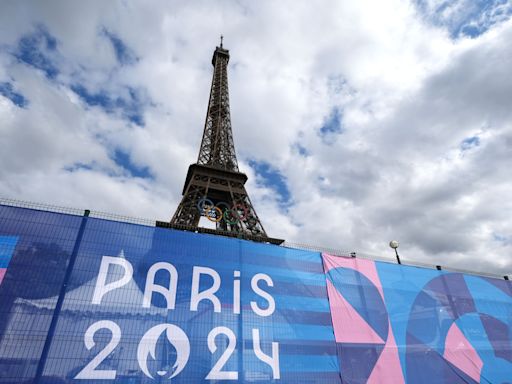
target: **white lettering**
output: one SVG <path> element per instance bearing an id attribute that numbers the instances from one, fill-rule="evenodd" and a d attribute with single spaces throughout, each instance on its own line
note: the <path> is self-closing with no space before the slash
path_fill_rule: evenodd
<path id="1" fill-rule="evenodd" d="M 251 307 L 256 314 L 263 317 L 272 315 L 275 310 L 275 302 L 272 296 L 268 293 L 262 290 L 258 285 L 258 281 L 263 280 L 267 283 L 268 286 L 273 287 L 273 282 L 270 276 L 262 273 L 257 273 L 251 280 L 251 287 L 256 294 L 267 300 L 269 304 L 267 309 L 261 309 L 255 301 L 250 302 Z"/>
<path id="2" fill-rule="evenodd" d="M 205 378 L 207 380 L 238 380 L 238 371 L 222 371 L 222 369 L 236 349 L 236 336 L 231 329 L 224 327 L 215 327 L 208 335 L 207 340 L 208 348 L 212 354 L 216 352 L 217 346 L 215 343 L 215 338 L 220 334 L 226 335 L 228 339 L 228 344 L 225 350 L 219 359 Z"/>
<path id="3" fill-rule="evenodd" d="M 241 291 L 240 284 L 240 280 L 236 279 L 240 277 L 240 271 L 234 271 L 234 275 L 235 279 L 233 283 L 233 313 L 236 314 L 240 314 L 240 294 L 241 296 L 240 289 Z"/>
<path id="4" fill-rule="evenodd" d="M 263 353 L 261 347 L 259 329 L 252 329 L 253 345 L 254 351 L 258 359 L 259 359 L 271 367 L 273 375 L 274 380 L 280 379 L 279 353 L 279 344 L 276 342 L 272 342 L 272 356 L 269 356 Z"/>
<path id="5" fill-rule="evenodd" d="M 166 299 L 167 309 L 174 309 L 175 305 L 178 277 L 178 273 L 176 269 L 172 264 L 165 262 L 159 262 L 152 265 L 147 274 L 142 307 L 147 308 L 151 307 L 151 300 L 153 292 L 160 293 Z M 169 287 L 167 288 L 157 284 L 154 281 L 156 273 L 160 270 L 166 270 L 169 274 Z"/>
<path id="6" fill-rule="evenodd" d="M 190 311 L 198 311 L 198 305 L 201 301 L 206 299 L 211 301 L 214 307 L 214 312 L 221 313 L 221 304 L 219 299 L 214 295 L 220 287 L 221 279 L 218 273 L 214 270 L 210 268 L 206 267 L 194 266 L 193 271 L 191 294 Z M 199 293 L 199 288 L 200 278 L 202 274 L 210 275 L 213 279 L 213 285 L 209 288 Z"/>
<path id="7" fill-rule="evenodd" d="M 133 273 L 133 267 L 127 260 L 122 257 L 103 256 L 100 267 L 93 295 L 92 304 L 100 305 L 103 296 L 107 293 L 113 290 L 121 287 L 127 284 L 131 280 Z M 123 268 L 124 272 L 121 278 L 108 284 L 106 283 L 110 265 L 117 265 Z"/>
<path id="8" fill-rule="evenodd" d="M 111 332 L 112 336 L 109 342 L 75 377 L 75 379 L 86 379 L 109 380 L 113 380 L 116 378 L 117 370 L 98 370 L 96 369 L 118 345 L 121 339 L 121 329 L 115 322 L 107 320 L 102 320 L 92 324 L 86 331 L 84 335 L 84 342 L 87 349 L 91 350 L 96 344 L 94 340 L 94 336 L 99 329 L 107 329 Z"/>

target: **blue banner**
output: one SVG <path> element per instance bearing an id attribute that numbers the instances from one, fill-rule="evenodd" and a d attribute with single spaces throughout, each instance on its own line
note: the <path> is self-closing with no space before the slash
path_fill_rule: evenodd
<path id="1" fill-rule="evenodd" d="M 0 383 L 184 383 L 273 382 L 277 383 L 422 384 L 512 383 L 512 284 L 508 281 L 480 276 L 342 257 L 229 238 L 0 205 Z"/>
<path id="2" fill-rule="evenodd" d="M 117 222 L 9 207 L 1 207 L 0 235 L 6 243 L 16 235 L 18 241 L 0 289 L 2 300 L 0 355 L 0 382 L 105 383 L 110 381 L 124 383 L 169 382 L 180 383 L 225 382 L 339 383 L 339 368 L 320 254 L 234 239 Z"/>
<path id="3" fill-rule="evenodd" d="M 433 384 L 512 383 L 512 285 L 509 281 L 464 274 L 350 258 L 337 257 L 325 254 L 323 258 L 342 379 L 342 383 L 390 383 Z"/>

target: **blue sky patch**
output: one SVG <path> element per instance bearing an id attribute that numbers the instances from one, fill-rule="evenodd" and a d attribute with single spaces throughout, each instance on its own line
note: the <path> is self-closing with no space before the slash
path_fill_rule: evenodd
<path id="1" fill-rule="evenodd" d="M 445 28 L 449 31 L 452 38 L 465 37 L 463 36 L 474 38 L 484 33 L 495 24 L 509 19 L 512 15 L 512 3 L 506 0 L 447 0 L 443 1 L 421 0 L 415 0 L 416 5 L 421 14 L 432 24 Z"/>
<path id="2" fill-rule="evenodd" d="M 333 108 L 333 109 L 328 117 L 325 121 L 323 125 L 320 129 L 320 133 L 321 135 L 325 135 L 331 133 L 340 133 L 342 130 L 341 126 L 342 122 L 342 115 L 341 111 L 337 108 Z"/>
<path id="3" fill-rule="evenodd" d="M 54 57 L 57 49 L 57 41 L 48 31 L 44 26 L 41 25 L 36 28 L 34 32 L 23 36 L 19 41 L 17 46 L 12 55 L 17 58 L 19 61 L 44 72 L 49 79 L 54 79 L 59 73 Z"/>
<path id="4" fill-rule="evenodd" d="M 116 164 L 120 166 L 130 173 L 131 176 L 141 178 L 153 179 L 153 175 L 150 172 L 148 167 L 142 167 L 134 165 L 130 158 L 129 154 L 119 149 L 115 149 L 113 156 L 113 160 L 117 163 Z"/>
<path id="5" fill-rule="evenodd" d="M 117 35 L 111 32 L 106 29 L 103 30 L 104 35 L 108 38 L 111 43 L 115 53 L 117 61 L 122 65 L 128 65 L 136 63 L 140 59 L 136 55 L 134 51 L 129 48 Z"/>
<path id="6" fill-rule="evenodd" d="M 332 144 L 336 140 L 336 136 L 342 132 L 342 124 L 343 118 L 342 111 L 336 107 L 332 109 L 330 114 L 325 120 L 319 131 L 319 135 L 322 137 L 322 141 L 327 144 Z"/>
<path id="7" fill-rule="evenodd" d="M 146 103 L 140 91 L 130 87 L 126 87 L 126 97 L 117 96 L 109 94 L 107 91 L 103 90 L 96 92 L 91 92 L 81 84 L 76 84 L 71 86 L 71 89 L 86 103 L 91 106 L 97 106 L 102 108 L 108 113 L 120 113 L 122 117 L 127 119 L 138 126 L 144 126 L 144 121 L 143 110 Z"/>
<path id="8" fill-rule="evenodd" d="M 1 95 L 7 98 L 12 101 L 15 105 L 21 108 L 25 108 L 28 104 L 28 102 L 27 98 L 22 95 L 22 94 L 15 91 L 13 86 L 11 83 L 7 82 L 0 82 L 0 95 Z"/>
<path id="9" fill-rule="evenodd" d="M 503 234 L 493 233 L 493 239 L 498 242 L 505 246 L 512 245 L 512 237 L 501 235 Z"/>
<path id="10" fill-rule="evenodd" d="M 296 143 L 293 145 L 293 149 L 295 149 L 297 153 L 304 157 L 308 157 L 310 154 L 306 147 L 298 143 Z"/>
<path id="11" fill-rule="evenodd" d="M 480 138 L 476 136 L 472 136 L 474 137 L 470 137 L 463 140 L 460 145 L 461 150 L 464 151 L 477 147 L 480 145 Z"/>
<path id="12" fill-rule="evenodd" d="M 290 204 L 291 194 L 288 188 L 285 177 L 281 173 L 266 162 L 259 162 L 254 160 L 250 160 L 249 163 L 264 186 L 272 189 L 277 193 L 279 197 L 279 201 L 281 206 L 286 206 Z"/>

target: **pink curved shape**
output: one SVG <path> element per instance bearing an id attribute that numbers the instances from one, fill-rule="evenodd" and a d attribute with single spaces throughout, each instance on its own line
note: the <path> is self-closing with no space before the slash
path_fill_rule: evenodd
<path id="1" fill-rule="evenodd" d="M 446 360 L 461 370 L 477 382 L 480 382 L 480 377 L 483 363 L 476 351 L 457 325 L 454 322 L 448 331 L 445 343 L 445 350 L 443 356 Z"/>
<path id="2" fill-rule="evenodd" d="M 0 285 L 2 282 L 4 277 L 7 270 L 6 268 L 0 268 Z"/>
<path id="3" fill-rule="evenodd" d="M 385 343 L 378 335 L 357 312 L 343 297 L 335 288 L 330 281 L 327 281 L 327 287 L 336 342 L 343 343 L 360 343 L 383 344 Z"/>
<path id="4" fill-rule="evenodd" d="M 391 324 L 389 322 L 389 328 L 390 330 L 387 342 L 366 384 L 380 384 L 385 383 L 404 384 L 405 382 L 400 362 L 397 345 L 391 328 Z"/>

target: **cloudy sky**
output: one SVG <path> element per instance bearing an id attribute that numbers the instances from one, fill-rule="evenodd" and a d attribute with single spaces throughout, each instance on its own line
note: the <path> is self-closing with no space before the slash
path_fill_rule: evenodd
<path id="1" fill-rule="evenodd" d="M 399 239 L 402 259 L 503 274 L 512 272 L 512 2 L 505 0 L 470 0 L 196 1 L 45 1 L 1 1 L 0 11 L 0 196 L 168 221 L 179 203 L 188 165 L 196 161 L 203 128 L 212 74 L 211 57 L 221 33 L 231 56 L 229 71 L 232 124 L 240 169 L 249 176 L 247 189 L 269 236 L 376 256 L 393 256 L 388 240 Z"/>

